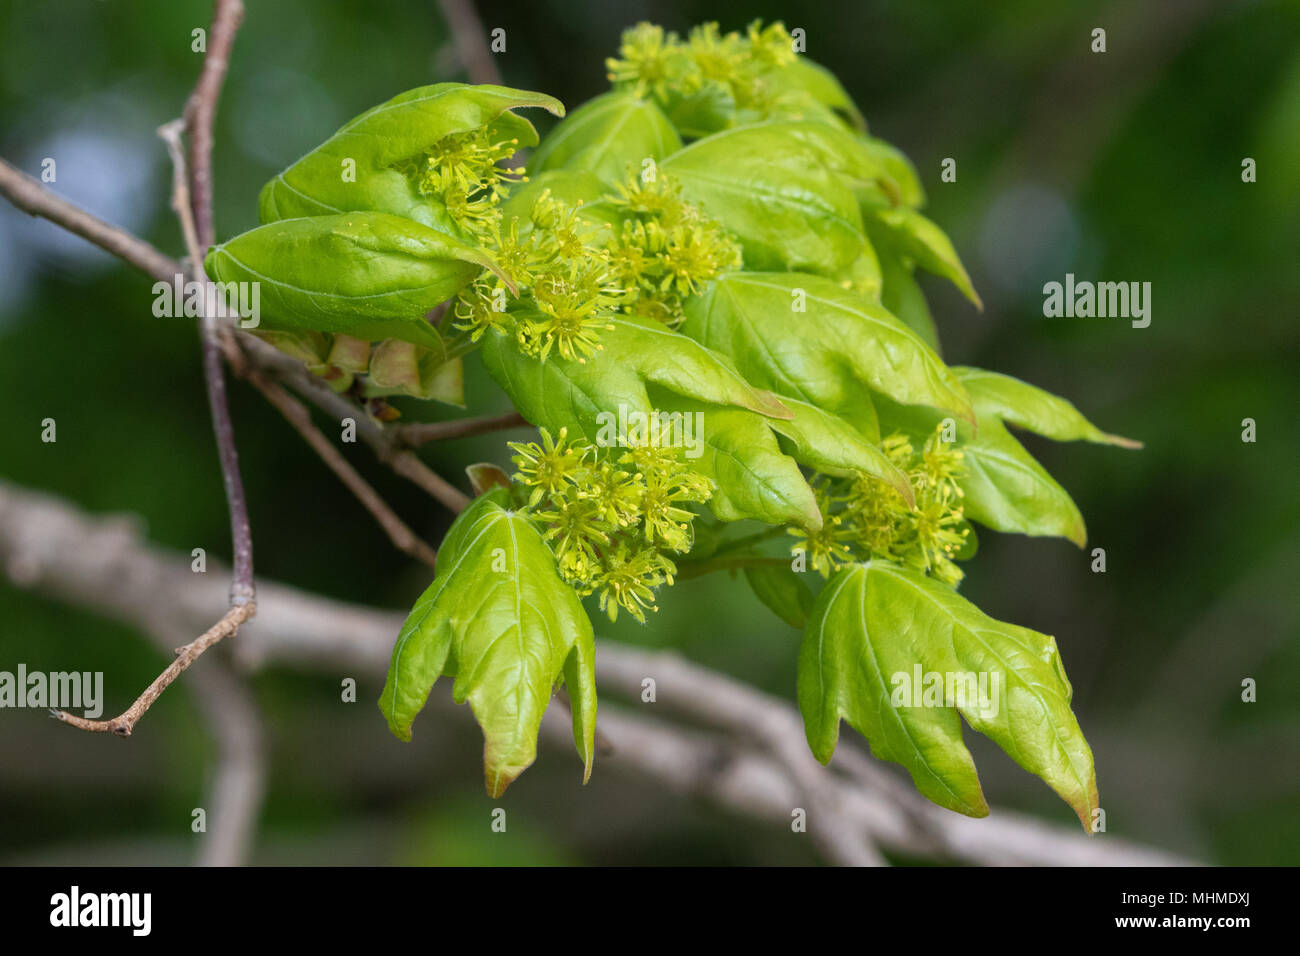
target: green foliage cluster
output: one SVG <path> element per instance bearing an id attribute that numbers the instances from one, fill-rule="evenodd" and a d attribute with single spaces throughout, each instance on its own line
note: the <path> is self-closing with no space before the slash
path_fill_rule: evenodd
<path id="1" fill-rule="evenodd" d="M 908 158 L 869 132 L 860 112 L 832 74 L 801 56 L 784 26 L 753 24 L 744 35 L 702 25 L 684 39 L 645 23 L 630 30 L 608 67 L 613 88 L 566 116 L 543 141 L 515 108 L 565 109 L 543 93 L 449 83 L 412 90 L 364 113 L 266 185 L 259 206 L 263 225 L 213 248 L 206 262 L 216 280 L 262 282 L 266 335 L 332 381 L 365 395 L 387 387 L 374 358 L 402 350 L 405 392 L 457 404 L 461 356 L 478 349 L 488 373 L 541 434 L 541 443 L 515 443 L 516 483 L 484 494 L 458 519 L 440 549 L 438 574 L 400 633 L 381 705 L 394 732 L 405 738 L 435 679 L 454 677 L 456 699 L 470 702 L 485 732 L 488 788 L 497 794 L 533 760 L 538 724 L 557 680 L 571 688 L 575 740 L 589 770 L 595 707 L 591 625 L 579 599 L 592 594 L 612 619 L 621 607 L 641 621 L 684 563 L 695 573 L 744 565 L 760 600 L 805 631 L 797 687 L 812 749 L 829 761 L 842 718 L 866 736 L 878 756 L 903 763 L 927 797 L 964 814 L 987 813 L 972 760 L 961 739 L 960 716 L 1049 783 L 1087 823 L 1098 804 L 1091 754 L 1070 708 L 1071 690 L 1051 637 L 987 617 L 955 590 L 976 547 L 972 522 L 1000 531 L 1084 540 L 1084 521 L 1068 495 L 1007 429 L 1008 424 L 1057 439 L 1131 444 L 1094 428 L 1070 403 L 1006 375 L 946 365 L 916 269 L 949 279 L 978 307 L 969 276 L 944 231 L 920 213 L 925 194 Z M 1003 692 L 992 709 L 950 695 L 923 707 L 894 702 L 894 676 L 914 669 L 993 676 Z M 672 427 L 651 445 L 608 423 L 662 418 L 703 423 L 698 436 Z M 768 532 L 725 543 L 727 524 L 743 520 L 795 533 L 792 555 L 772 555 Z M 451 298 L 451 316 L 434 325 L 425 316 Z M 534 146 L 526 172 L 514 156 Z"/>

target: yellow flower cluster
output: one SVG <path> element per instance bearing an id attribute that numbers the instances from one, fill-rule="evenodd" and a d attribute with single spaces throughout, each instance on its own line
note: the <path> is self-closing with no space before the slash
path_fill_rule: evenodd
<path id="1" fill-rule="evenodd" d="M 631 90 L 639 97 L 652 97 L 666 107 L 685 97 L 720 95 L 741 108 L 762 108 L 770 92 L 764 76 L 773 69 L 784 66 L 796 60 L 792 38 L 780 22 L 764 27 L 756 20 L 743 36 L 736 32 L 722 34 L 716 22 L 695 27 L 685 40 L 653 24 L 642 23 L 624 32 L 618 57 L 606 60 L 610 81 L 618 88 Z"/>
<path id="2" fill-rule="evenodd" d="M 600 448 L 582 440 L 570 440 L 562 427 L 557 439 L 541 428 L 541 443 L 510 443 L 518 471 L 513 478 L 531 490 L 527 509 L 540 525 L 557 558 L 561 575 L 582 596 L 599 592 L 599 606 L 614 621 L 621 607 L 644 623 L 646 610 L 656 611 L 655 590 L 663 584 L 672 585 L 677 568 L 667 554 L 690 551 L 694 513 L 681 505 L 708 500 L 712 492 L 707 480 L 688 470 L 663 438 L 659 446 L 647 444 L 622 450 Z"/>
<path id="3" fill-rule="evenodd" d="M 905 435 L 893 434 L 880 444 L 891 460 L 906 475 L 914 493 L 916 508 L 910 508 L 896 489 L 887 482 L 866 475 L 834 481 L 822 479 L 813 486 L 823 518 L 823 527 L 814 533 L 792 528 L 791 533 L 803 539 L 792 546 L 793 553 L 803 552 L 811 567 L 825 577 L 844 564 L 876 557 L 925 571 L 953 586 L 964 576 L 952 559 L 962 550 L 971 531 L 964 520 L 963 492 L 958 483 L 964 475 L 963 452 L 941 438 L 941 426 L 926 441 L 919 453 Z"/>
<path id="4" fill-rule="evenodd" d="M 444 205 L 451 220 L 471 236 L 482 238 L 490 234 L 500 221 L 500 204 L 509 185 L 522 179 L 524 167 L 509 168 L 499 164 L 511 157 L 519 147 L 517 139 L 497 140 L 486 127 L 445 136 L 412 166 L 408 165 L 403 169 L 413 180 L 420 195 L 438 197 Z"/>
<path id="5" fill-rule="evenodd" d="M 553 350 L 565 358 L 582 362 L 599 350 L 599 331 L 613 327 L 608 322 L 624 298 L 605 255 L 600 248 L 601 228 L 578 217 L 578 210 L 554 198 L 547 189 L 537 200 L 527 222 L 514 217 L 506 230 L 495 224 L 487 245 L 499 266 L 519 287 L 519 301 L 509 305 L 507 289 L 499 277 L 486 273 L 459 294 L 454 307 L 455 325 L 476 341 L 489 329 L 513 333 L 522 350 L 544 361 Z"/>
<path id="6" fill-rule="evenodd" d="M 600 349 L 599 332 L 611 328 L 610 317 L 621 312 L 651 318 L 673 325 L 682 319 L 682 297 L 697 291 L 703 283 L 741 264 L 740 248 L 721 227 L 681 197 L 678 187 L 653 168 L 640 176 L 630 170 L 627 179 L 608 200 L 621 217 L 621 229 L 583 219 L 580 207 L 570 206 L 543 190 L 525 221 L 514 216 L 507 227 L 494 221 L 484 243 L 500 267 L 520 289 L 518 300 L 511 302 L 501 278 L 487 273 L 460 293 L 454 308 L 454 324 L 476 341 L 490 329 L 513 334 L 523 351 L 544 361 L 554 351 L 566 359 L 583 362 Z"/>
<path id="7" fill-rule="evenodd" d="M 699 207 L 682 198 L 679 187 L 666 175 L 652 166 L 639 174 L 631 169 L 611 202 L 624 216 L 621 230 L 605 247 L 614 276 L 626 291 L 623 305 L 627 312 L 659 320 L 672 326 L 682 319 L 682 297 L 699 291 L 703 283 L 741 265 L 741 250 L 720 225 L 706 217 Z"/>

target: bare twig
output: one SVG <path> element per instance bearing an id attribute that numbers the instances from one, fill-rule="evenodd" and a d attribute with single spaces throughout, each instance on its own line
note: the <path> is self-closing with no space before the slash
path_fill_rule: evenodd
<path id="1" fill-rule="evenodd" d="M 501 85 L 502 78 L 489 45 L 483 25 L 471 0 L 439 0 L 439 6 L 451 32 L 454 46 L 471 83 Z"/>
<path id="2" fill-rule="evenodd" d="M 526 427 L 530 424 L 517 412 L 513 411 L 505 414 L 431 423 L 411 423 L 388 428 L 388 432 L 400 443 L 414 447 L 433 441 L 472 436 L 518 427 Z"/>
<path id="3" fill-rule="evenodd" d="M 227 329 L 225 341 L 218 323 L 217 292 L 203 269 L 203 244 L 194 215 L 185 159 L 181 144 L 183 121 L 176 120 L 159 127 L 159 134 L 166 142 L 174 169 L 172 204 L 180 222 L 189 253 L 192 274 L 205 291 L 203 313 L 199 318 L 205 379 L 227 500 L 232 533 L 234 568 L 231 590 L 231 603 L 251 602 L 255 599 L 251 531 L 229 409 L 223 365 L 223 354 L 232 355 L 237 351 Z"/>
<path id="4" fill-rule="evenodd" d="M 110 732 L 123 737 L 130 736 L 136 723 L 169 685 L 208 649 L 237 631 L 240 625 L 251 617 L 254 609 L 252 603 L 231 606 L 218 622 L 193 641 L 178 650 L 178 656 L 149 686 L 126 711 L 114 718 L 107 720 L 92 720 L 62 711 L 51 711 L 55 718 L 83 730 L 95 732 Z"/>
<path id="5" fill-rule="evenodd" d="M 207 48 L 199 78 L 185 106 L 184 125 L 190 136 L 189 167 L 193 212 L 200 249 L 206 250 L 214 240 L 212 185 L 212 154 L 214 121 L 236 33 L 243 18 L 244 10 L 241 0 L 216 0 L 212 24 L 207 37 Z"/>
<path id="6" fill-rule="evenodd" d="M 205 288 L 205 309 L 200 319 L 204 372 L 228 504 L 233 542 L 234 571 L 231 589 L 231 603 L 253 602 L 255 595 L 252 555 L 252 539 L 229 409 L 221 353 L 233 358 L 237 352 L 230 331 L 220 329 L 216 318 L 215 291 L 203 270 L 203 254 L 213 242 L 212 169 L 213 126 L 233 44 L 244 11 L 241 0 L 216 0 L 204 61 L 194 89 L 186 103 L 182 125 L 191 137 L 189 172 L 179 144 L 180 129 L 171 123 L 159 130 L 168 144 L 174 167 L 174 205 L 184 227 L 193 271 Z"/>
<path id="7" fill-rule="evenodd" d="M 202 251 L 211 240 L 210 154 L 211 150 L 211 125 L 234 32 L 243 11 L 239 0 L 218 0 L 213 30 L 215 55 L 207 57 L 196 89 L 191 98 L 192 119 L 204 125 L 195 154 L 205 173 L 205 190 L 201 203 L 193 204 L 180 140 L 184 121 L 165 124 L 159 131 L 167 146 L 174 166 L 172 201 L 185 237 L 193 272 L 205 289 L 203 314 L 200 318 L 203 346 L 203 365 L 232 528 L 234 566 L 228 608 L 215 625 L 177 651 L 177 657 L 121 715 L 110 720 L 91 720 L 54 710 L 55 718 L 83 730 L 129 736 L 137 722 L 171 683 L 208 649 L 239 630 L 240 625 L 256 614 L 251 535 L 225 387 L 221 344 L 216 319 L 216 293 L 202 269 Z"/>
<path id="8" fill-rule="evenodd" d="M 365 480 L 321 431 L 312 422 L 308 409 L 281 387 L 251 369 L 245 376 L 282 414 L 381 526 L 396 548 L 432 567 L 436 567 L 436 551 L 414 533 L 388 505 L 375 489 Z"/>
<path id="9" fill-rule="evenodd" d="M 249 334 L 240 332 L 235 335 L 245 354 L 257 368 L 275 374 L 329 414 L 356 420 L 359 434 L 383 462 L 454 512 L 462 511 L 471 499 L 425 465 L 411 450 L 400 445 L 389 432 L 365 415 L 364 411 L 317 380 L 299 362 Z M 156 279 L 170 283 L 185 272 L 183 265 L 126 231 L 106 223 L 46 190 L 39 182 L 0 159 L 0 191 L 19 208 L 59 225 L 113 254 Z M 197 230 L 191 210 L 181 217 L 190 257 L 197 264 L 197 276 L 211 293 L 202 270 Z M 242 360 L 241 353 L 224 340 L 219 344 L 232 365 Z M 246 537 L 247 579 L 251 582 L 251 535 Z M 163 128 L 165 138 L 174 137 L 180 130 L 172 123 Z M 224 378 L 220 386 L 224 394 Z"/>
<path id="10" fill-rule="evenodd" d="M 695 714 L 721 731 L 708 732 L 636 715 L 602 700 L 599 723 L 614 750 L 605 765 L 638 773 L 671 790 L 707 799 L 735 813 L 789 827 L 792 809 L 800 805 L 805 790 L 767 746 L 753 747 L 754 733 L 732 733 L 737 720 L 753 725 L 773 719 L 797 724 L 799 718 L 788 703 L 742 686 L 728 677 L 676 659 L 662 659 L 606 641 L 597 649 L 597 679 L 603 689 L 625 693 L 644 676 L 656 676 L 659 702 L 641 709 Z M 185 625 L 206 620 L 225 603 L 224 588 L 209 575 L 193 574 L 184 558 L 143 545 L 138 531 L 113 518 L 93 518 L 57 499 L 0 482 L 0 565 L 15 582 L 143 628 L 160 612 Z M 846 777 L 814 764 L 809 773 L 825 774 L 843 818 L 879 848 L 913 857 L 951 859 L 981 864 L 1115 866 L 1186 865 L 1189 861 L 1109 835 L 1088 838 L 1076 827 L 1055 826 L 999 807 L 979 821 L 933 806 L 872 762 L 893 786 L 884 786 L 871 775 Z M 265 580 L 259 590 L 260 612 L 233 648 L 238 659 L 251 665 L 277 662 L 292 667 L 325 669 L 336 674 L 343 666 L 382 676 L 404 616 L 316 596 Z M 571 734 L 558 710 L 543 725 L 549 741 L 571 748 Z M 699 701 L 723 700 L 728 716 L 704 717 Z M 847 763 L 852 741 L 842 740 L 834 764 Z"/>
<path id="11" fill-rule="evenodd" d="M 399 444 L 391 433 L 370 417 L 358 406 L 347 398 L 336 393 L 309 372 L 301 362 L 288 356 L 252 335 L 243 332 L 238 340 L 253 364 L 292 386 L 299 393 L 325 412 L 341 421 L 349 418 L 355 421 L 357 433 L 383 463 L 421 488 L 432 497 L 457 514 L 469 505 L 470 498 L 431 469 L 410 449 Z"/>
<path id="12" fill-rule="evenodd" d="M 79 236 L 160 281 L 170 283 L 183 271 L 180 263 L 166 255 L 148 243 L 117 227 L 111 225 L 50 192 L 40 182 L 0 158 L 0 191 L 14 206 L 31 215 L 44 218 Z"/>

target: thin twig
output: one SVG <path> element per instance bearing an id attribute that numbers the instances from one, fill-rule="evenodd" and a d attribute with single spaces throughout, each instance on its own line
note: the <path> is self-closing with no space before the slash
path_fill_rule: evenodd
<path id="1" fill-rule="evenodd" d="M 327 413 L 356 420 L 359 434 L 381 460 L 399 474 L 413 482 L 456 514 L 467 506 L 471 499 L 429 468 L 407 448 L 401 447 L 389 432 L 367 417 L 361 408 L 314 380 L 303 364 L 245 332 L 235 332 L 243 351 L 256 367 L 289 382 L 298 391 Z M 42 217 L 82 237 L 156 279 L 170 284 L 185 271 L 183 265 L 127 231 L 110 225 L 46 190 L 40 183 L 0 159 L 0 190 L 17 208 Z M 222 342 L 227 361 L 240 362 L 239 351 Z M 197 250 L 197 230 L 191 225 L 195 241 L 186 245 Z M 251 542 L 247 554 L 251 582 Z M 198 259 L 198 271 L 209 290 Z M 191 259 L 198 256 L 198 251 L 190 251 Z M 185 213 L 192 223 L 193 213 Z"/>
<path id="2" fill-rule="evenodd" d="M 431 566 L 436 568 L 436 551 L 414 533 L 388 505 L 381 496 L 356 470 L 330 441 L 312 422 L 308 409 L 284 389 L 251 369 L 244 377 L 258 389 L 269 402 L 274 405 L 381 526 L 397 549 Z"/>
<path id="3" fill-rule="evenodd" d="M 205 313 L 200 319 L 204 372 L 232 528 L 234 569 L 231 591 L 232 603 L 252 602 L 255 597 L 251 531 L 230 414 L 222 360 L 223 353 L 232 358 L 237 352 L 230 330 L 220 328 L 216 319 L 215 292 L 203 269 L 203 254 L 214 242 L 212 183 L 213 126 L 235 36 L 245 12 L 241 0 L 216 0 L 206 51 L 199 77 L 184 109 L 183 128 L 189 133 L 191 142 L 188 175 L 177 129 L 174 139 L 164 133 L 174 166 L 174 203 L 183 225 L 190 219 L 192 228 L 186 234 L 193 271 L 205 290 Z"/>
<path id="4" fill-rule="evenodd" d="M 427 466 L 411 449 L 401 446 L 390 432 L 368 416 L 365 411 L 345 397 L 336 393 L 309 372 L 303 364 L 248 333 L 239 333 L 238 341 L 253 364 L 287 383 L 323 411 L 339 420 L 350 419 L 355 422 L 357 433 L 383 463 L 424 490 L 428 494 L 455 513 L 462 511 L 469 505 L 470 498 Z"/>
<path id="5" fill-rule="evenodd" d="M 212 183 L 212 158 L 214 121 L 236 33 L 242 21 L 244 10 L 241 0 L 216 0 L 212 24 L 208 34 L 206 52 L 199 78 L 186 104 L 183 115 L 185 127 L 190 135 L 189 163 L 191 200 L 200 249 L 206 250 L 214 242 Z"/>
<path id="6" fill-rule="evenodd" d="M 234 570 L 231 587 L 231 603 L 253 602 L 255 598 L 251 531 L 229 409 L 222 361 L 224 351 L 236 351 L 232 338 L 223 343 L 217 317 L 217 291 L 205 273 L 202 262 L 204 246 L 198 234 L 189 189 L 185 158 L 181 144 L 183 120 L 175 120 L 160 127 L 158 132 L 167 146 L 174 168 L 172 204 L 180 222 L 191 260 L 191 273 L 204 289 L 204 312 L 199 318 L 205 379 L 227 500 L 232 533 Z"/>
<path id="7" fill-rule="evenodd" d="M 217 0 L 213 29 L 213 50 L 206 59 L 186 112 L 196 139 L 196 166 L 203 169 L 203 190 L 199 202 L 194 204 L 180 139 L 186 121 L 178 120 L 160 127 L 159 133 L 166 142 L 173 164 L 172 204 L 180 220 L 191 262 L 191 272 L 205 289 L 203 313 L 200 317 L 205 378 L 224 483 L 232 532 L 234 567 L 229 594 L 230 607 L 219 621 L 198 638 L 176 651 L 178 656 L 122 715 L 107 721 L 78 718 L 59 710 L 52 713 L 59 719 L 83 730 L 129 736 L 135 725 L 166 688 L 205 651 L 233 633 L 256 613 L 251 533 L 229 411 L 222 362 L 223 352 L 216 317 L 216 292 L 203 270 L 202 254 L 212 238 L 210 163 L 211 159 L 211 125 L 224 76 L 231 43 L 242 14 L 240 0 Z"/>
<path id="8" fill-rule="evenodd" d="M 415 423 L 399 425 L 386 429 L 400 443 L 413 447 L 432 441 L 479 435 L 517 427 L 526 427 L 530 424 L 517 412 L 513 411 L 505 414 L 430 423 Z"/>
<path id="9" fill-rule="evenodd" d="M 135 725 L 169 685 L 208 649 L 237 631 L 240 625 L 254 615 L 254 604 L 242 604 L 230 607 L 222 618 L 202 635 L 178 650 L 178 656 L 149 686 L 126 711 L 114 718 L 107 720 L 91 720 L 56 709 L 51 712 L 55 718 L 83 730 L 95 732 L 110 732 L 123 737 L 130 736 Z"/>
<path id="10" fill-rule="evenodd" d="M 181 264 L 141 239 L 120 228 L 111 225 L 50 192 L 38 181 L 0 158 L 0 192 L 17 208 L 31 215 L 43 218 L 83 238 L 154 278 L 169 284 L 183 272 Z"/>

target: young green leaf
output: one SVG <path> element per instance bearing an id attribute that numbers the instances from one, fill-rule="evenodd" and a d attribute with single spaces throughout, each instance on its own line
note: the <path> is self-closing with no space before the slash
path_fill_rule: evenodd
<path id="1" fill-rule="evenodd" d="M 962 452 L 966 475 L 957 482 L 964 493 L 965 516 L 997 531 L 1038 536 L 1061 536 L 1081 547 L 1086 543 L 1086 529 L 1083 517 L 1070 496 L 1006 429 L 997 415 L 977 413 L 978 432 L 963 422 L 955 422 L 957 443 Z M 878 397 L 882 431 L 900 430 L 919 442 L 933 434 L 942 414 L 926 408 L 899 405 Z"/>
<path id="2" fill-rule="evenodd" d="M 790 413 L 774 395 L 751 386 L 717 353 L 653 320 L 613 315 L 600 337 L 601 350 L 583 363 L 554 355 L 544 362 L 520 352 L 514 339 L 505 335 L 489 335 L 483 341 L 484 362 L 490 374 L 514 401 L 517 409 L 530 421 L 556 432 L 562 427 L 595 442 L 601 426 L 596 417 L 603 411 L 617 415 L 620 404 L 635 412 L 651 412 L 645 388 L 651 382 L 676 394 L 708 403 L 739 406 L 769 417 L 790 417 Z"/>
<path id="3" fill-rule="evenodd" d="M 831 71 L 804 56 L 800 56 L 781 68 L 775 73 L 774 82 L 785 89 L 798 91 L 808 94 L 813 101 L 830 110 L 849 127 L 865 132 L 867 125 L 861 113 L 845 89 Z"/>
<path id="4" fill-rule="evenodd" d="M 925 202 L 925 194 L 917 172 L 910 159 L 898 148 L 879 138 L 868 136 L 862 136 L 862 148 L 880 164 L 887 174 L 889 181 L 896 185 L 898 198 L 904 205 L 914 208 L 922 207 Z"/>
<path id="5" fill-rule="evenodd" d="M 419 223 L 384 213 L 366 212 L 285 220 L 261 226 L 213 247 L 204 261 L 209 276 L 216 281 L 260 283 L 261 323 L 269 329 L 300 329 L 341 333 L 367 340 L 395 338 L 436 348 L 442 344 L 437 332 L 425 319 L 424 315 L 494 264 L 480 251 Z"/>
<path id="6" fill-rule="evenodd" d="M 829 762 L 836 745 L 841 718 L 866 737 L 875 756 L 904 765 L 922 794 L 942 806 L 974 817 L 989 813 L 972 758 L 962 740 L 959 712 L 972 728 L 991 738 L 1023 768 L 1043 779 L 1073 808 L 1086 828 L 1098 803 L 1093 757 L 1070 706 L 1072 692 L 1053 637 L 992 619 L 948 587 L 919 572 L 874 559 L 839 570 L 819 595 L 806 626 L 799 664 L 798 697 L 810 746 L 819 760 Z"/>
<path id="7" fill-rule="evenodd" d="M 623 215 L 611 200 L 612 196 L 606 184 L 589 172 L 577 169 L 565 168 L 542 172 L 513 187 L 500 207 L 503 229 L 508 231 L 513 224 L 521 238 L 534 228 L 530 218 L 536 204 L 545 195 L 562 203 L 574 211 L 578 219 L 600 226 L 620 229 Z"/>
<path id="8" fill-rule="evenodd" d="M 529 171 L 538 173 L 564 168 L 583 170 L 611 185 L 624 182 L 629 165 L 638 171 L 647 158 L 656 162 L 681 149 L 681 141 L 667 118 L 653 101 L 625 92 L 611 92 L 592 99 L 562 121 L 543 141 L 529 161 Z"/>
<path id="9" fill-rule="evenodd" d="M 485 735 L 485 778 L 489 794 L 496 797 L 535 760 L 538 729 L 555 685 L 562 675 L 572 698 L 575 742 L 584 761 L 584 779 L 590 774 L 595 730 L 594 645 L 592 627 L 572 589 L 559 577 L 554 556 L 529 518 L 502 507 L 505 491 L 496 490 L 477 499 L 453 524 L 439 554 L 437 576 L 416 604 L 398 636 L 379 705 L 394 735 L 409 741 L 412 721 L 424 705 L 433 684 L 442 675 L 454 677 L 453 696 L 457 703 L 469 703 Z"/>
<path id="10" fill-rule="evenodd" d="M 980 417 L 978 434 L 961 445 L 968 474 L 960 483 L 965 493 L 966 516 L 997 531 L 1022 533 L 1033 536 L 1061 536 L 1082 548 L 1088 539 L 1084 519 L 1069 494 L 1024 448 L 1006 429 L 998 419 Z"/>
<path id="11" fill-rule="evenodd" d="M 882 285 L 881 304 L 911 329 L 938 354 L 940 348 L 937 330 L 925 296 L 915 278 L 912 264 L 903 260 L 892 247 L 883 245 L 876 250 L 881 272 Z"/>
<path id="12" fill-rule="evenodd" d="M 258 198 L 261 222 L 370 209 L 397 215 L 456 234 L 438 200 L 420 193 L 407 167 L 421 163 L 428 152 L 448 136 L 486 129 L 492 141 L 517 140 L 519 149 L 537 144 L 537 134 L 530 122 L 507 111 L 513 108 L 537 107 L 563 117 L 565 108 L 558 100 L 543 94 L 489 85 L 472 86 L 460 83 L 442 83 L 409 90 L 351 120 L 325 142 L 269 181 Z"/>
<path id="13" fill-rule="evenodd" d="M 803 630 L 813 606 L 813 595 L 801 576 L 788 566 L 759 565 L 743 568 L 745 577 L 758 599 L 782 620 L 794 628 Z"/>
<path id="14" fill-rule="evenodd" d="M 781 401 L 795 414 L 791 420 L 771 420 L 768 425 L 783 438 L 782 445 L 790 444 L 789 454 L 800 463 L 825 474 L 848 477 L 861 472 L 882 479 L 896 488 L 910 508 L 914 503 L 913 490 L 907 478 L 878 446 L 865 438 L 857 429 L 842 419 L 811 404 L 784 397 Z"/>
<path id="15" fill-rule="evenodd" d="M 729 355 L 749 381 L 853 418 L 853 410 L 868 386 L 902 403 L 931 405 L 972 421 L 975 416 L 961 382 L 919 337 L 886 310 L 822 277 L 796 273 L 740 273 L 725 274 L 701 295 L 688 301 L 682 331 L 717 351 Z"/>
<path id="16" fill-rule="evenodd" d="M 694 143 L 666 158 L 661 167 L 681 184 L 683 195 L 741 240 L 746 269 L 789 269 L 833 275 L 848 267 L 858 256 L 864 244 L 862 221 L 855 195 L 840 173 L 826 163 L 826 148 L 814 131 L 833 129 L 817 123 L 766 123 L 722 131 Z"/>
<path id="17" fill-rule="evenodd" d="M 714 482 L 714 492 L 708 506 L 721 521 L 755 519 L 770 524 L 795 524 L 814 530 L 821 528 L 822 518 L 813 493 L 794 458 L 784 454 L 770 426 L 774 421 L 740 408 L 710 405 L 666 393 L 661 389 L 652 393 L 657 408 L 700 416 L 699 456 L 686 459 L 690 468 Z"/>
<path id="18" fill-rule="evenodd" d="M 1103 432 L 1085 418 L 1071 402 L 1010 376 L 971 367 L 954 367 L 954 371 L 965 385 L 978 413 L 997 417 L 1012 425 L 1058 441 L 1082 440 L 1128 448 L 1141 448 L 1143 443 Z"/>
<path id="19" fill-rule="evenodd" d="M 793 413 L 775 396 L 748 385 L 724 359 L 698 343 L 651 320 L 622 316 L 611 318 L 612 329 L 601 333 L 602 349 L 583 364 L 554 355 L 544 362 L 522 353 L 510 335 L 485 335 L 482 350 L 485 367 L 527 420 L 556 434 L 565 427 L 570 434 L 601 445 L 617 438 L 612 428 L 620 416 L 700 412 L 704 417 L 698 457 L 688 459 L 691 468 L 711 479 L 717 488 L 709 506 L 724 521 L 754 518 L 770 523 L 820 524 L 820 513 L 795 461 L 782 453 L 766 422 L 770 418 L 790 418 Z"/>
<path id="20" fill-rule="evenodd" d="M 951 280 L 965 296 L 978 308 L 983 309 L 982 303 L 972 284 L 969 276 L 949 238 L 937 225 L 911 208 L 899 207 L 888 209 L 875 209 L 866 214 L 874 217 L 897 252 L 911 258 L 924 270 Z M 877 235 L 873 228 L 872 235 Z"/>

